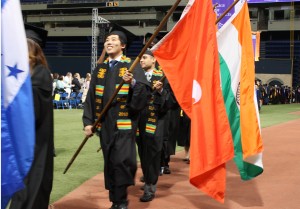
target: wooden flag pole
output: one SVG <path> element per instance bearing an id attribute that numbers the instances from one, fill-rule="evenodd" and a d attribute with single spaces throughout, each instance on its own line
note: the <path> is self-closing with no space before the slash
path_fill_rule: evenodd
<path id="1" fill-rule="evenodd" d="M 224 12 L 215 22 L 215 24 L 219 23 L 221 19 L 223 19 L 226 14 L 241 0 L 235 0 Z"/>
<path id="2" fill-rule="evenodd" d="M 97 59 L 97 64 L 100 64 L 104 62 L 106 52 L 104 47 L 102 51 L 102 52 L 98 60 Z"/>
<path id="3" fill-rule="evenodd" d="M 142 56 L 150 45 L 154 39 L 168 20 L 168 19 L 175 10 L 179 4 L 181 0 L 176 0 L 175 4 L 172 6 L 155 31 L 143 48 L 132 64 L 128 71 L 132 73 L 134 69 L 139 62 Z M 99 123 L 103 116 L 108 110 L 111 104 L 115 98 L 121 88 L 125 82 L 122 80 L 118 87 L 113 94 L 103 109 L 99 116 L 97 120 L 93 125 L 92 130 L 94 134 L 95 130 L 95 129 L 98 123 Z M 66 167 L 63 173 L 65 174 L 73 163 L 76 158 L 87 141 L 91 136 L 86 136 L 76 151 Z"/>

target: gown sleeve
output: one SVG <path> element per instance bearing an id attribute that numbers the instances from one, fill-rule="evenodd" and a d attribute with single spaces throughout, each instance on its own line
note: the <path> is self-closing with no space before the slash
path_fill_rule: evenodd
<path id="1" fill-rule="evenodd" d="M 143 71 L 140 67 L 137 67 L 134 72 L 134 78 L 136 81 L 136 83 L 134 87 L 132 88 L 130 88 L 128 99 L 127 101 L 127 105 L 131 111 L 140 111 L 146 107 L 148 99 L 151 97 L 151 87 L 146 79 L 145 75 Z"/>
<path id="2" fill-rule="evenodd" d="M 84 127 L 88 125 L 93 125 L 93 124 L 95 121 L 95 90 L 97 75 L 97 73 L 98 65 L 94 70 L 92 75 L 89 87 L 86 98 L 84 104 L 83 116 L 82 118 Z"/>

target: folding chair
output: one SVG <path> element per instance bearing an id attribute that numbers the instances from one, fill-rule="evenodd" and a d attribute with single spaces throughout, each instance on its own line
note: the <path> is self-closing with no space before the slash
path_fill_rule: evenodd
<path id="1" fill-rule="evenodd" d="M 62 109 L 64 109 L 64 107 L 69 108 L 69 101 L 67 97 L 68 97 L 68 93 L 64 92 L 65 93 L 61 93 L 61 98 L 59 102 L 60 106 L 61 104 Z"/>
<path id="2" fill-rule="evenodd" d="M 76 92 L 72 92 L 69 99 L 69 103 L 71 110 L 73 107 L 77 108 L 76 96 Z"/>
<path id="3" fill-rule="evenodd" d="M 57 107 L 55 108 L 58 109 L 60 105 L 60 101 L 61 95 L 57 93 L 58 94 L 55 94 L 53 101 L 53 105 Z"/>
<path id="4" fill-rule="evenodd" d="M 76 100 L 77 108 L 80 104 L 81 106 L 82 99 L 81 101 L 83 93 L 81 92 L 77 95 Z"/>

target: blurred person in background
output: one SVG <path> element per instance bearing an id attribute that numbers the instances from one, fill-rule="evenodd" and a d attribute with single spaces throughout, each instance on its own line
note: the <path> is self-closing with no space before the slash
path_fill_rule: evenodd
<path id="1" fill-rule="evenodd" d="M 90 85 L 91 78 L 91 74 L 89 72 L 88 74 L 87 72 L 86 77 L 83 84 L 83 91 L 82 98 L 82 102 L 83 104 L 86 98 L 87 93 Z"/>
<path id="2" fill-rule="evenodd" d="M 81 89 L 81 85 L 79 81 L 80 79 L 80 75 L 79 73 L 75 73 L 71 83 L 72 83 L 72 91 L 76 93 L 76 97 L 78 95 Z"/>

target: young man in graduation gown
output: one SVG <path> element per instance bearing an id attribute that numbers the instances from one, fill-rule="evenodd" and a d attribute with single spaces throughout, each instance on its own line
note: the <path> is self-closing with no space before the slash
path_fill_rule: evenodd
<path id="1" fill-rule="evenodd" d="M 139 126 L 139 137 L 142 172 L 143 171 L 145 185 L 144 186 L 144 194 L 139 200 L 143 202 L 148 202 L 152 200 L 155 196 L 156 189 L 156 185 L 158 180 L 160 169 L 160 164 L 161 152 L 165 134 L 166 120 L 167 113 L 168 107 L 167 102 L 169 94 L 169 90 L 163 87 L 163 83 L 160 81 L 163 76 L 163 71 L 160 69 L 156 69 L 156 60 L 150 50 L 147 50 L 142 57 L 140 61 L 141 66 L 145 72 L 146 77 L 150 85 L 153 86 L 152 96 L 149 99 L 146 108 L 142 111 Z"/>
<path id="2" fill-rule="evenodd" d="M 163 145 L 161 157 L 161 169 L 160 167 L 161 174 L 170 174 L 171 172 L 169 165 L 170 159 L 170 155 L 174 155 L 176 150 L 176 142 L 178 138 L 179 134 L 179 121 L 180 109 L 179 105 L 176 100 L 174 95 L 168 82 L 167 80 L 164 85 L 164 89 L 168 91 L 168 95 L 166 98 L 166 103 L 168 107 L 168 117 L 163 120 L 168 120 L 169 122 L 167 123 L 169 127 L 165 127 L 164 136 L 165 134 Z M 164 35 L 163 33 L 156 36 L 158 37 L 154 39 L 150 45 L 150 47 L 153 47 Z M 146 35 L 145 33 L 145 43 L 149 40 L 152 35 L 151 33 L 147 33 Z M 156 69 L 160 69 L 159 63 L 157 61 L 155 65 Z M 143 176 L 140 180 L 144 181 Z M 140 149 L 139 143 L 138 141 L 138 146 Z M 141 159 L 140 150 L 139 152 L 140 157 Z"/>
<path id="3" fill-rule="evenodd" d="M 142 156 L 141 152 L 142 148 L 142 145 L 140 141 L 141 140 L 139 136 L 140 135 L 139 133 L 139 129 L 137 134 L 136 141 L 138 150 L 138 154 L 141 162 L 142 160 Z M 143 46 L 148 42 L 150 38 L 153 34 L 151 33 L 146 33 L 144 37 L 144 41 Z M 158 40 L 156 37 L 150 44 L 149 48 L 152 48 L 158 41 Z M 141 182 L 144 182 L 144 176 L 141 176 L 140 179 Z M 155 64 L 156 69 L 160 68 L 157 62 Z M 149 84 L 150 85 L 151 85 L 150 81 Z M 152 86 L 149 87 L 152 88 Z"/>
<path id="4" fill-rule="evenodd" d="M 92 125 L 98 117 L 119 84 L 123 79 L 125 83 L 122 87 L 105 115 L 101 118 L 101 122 L 97 128 L 99 135 L 104 158 L 104 168 L 105 186 L 109 193 L 109 200 L 113 203 L 111 209 L 127 209 L 128 202 L 127 197 L 127 187 L 134 184 L 134 179 L 137 167 L 136 156 L 135 138 L 139 113 L 146 105 L 148 91 L 145 83 L 147 82 L 142 69 L 135 69 L 133 74 L 128 71 L 131 65 L 131 59 L 123 55 L 123 51 L 126 47 L 127 39 L 126 35 L 120 31 L 112 31 L 107 37 L 104 46 L 108 57 L 103 63 L 98 65 L 94 70 L 84 106 L 83 121 L 85 134 L 88 136 L 92 135 Z"/>

